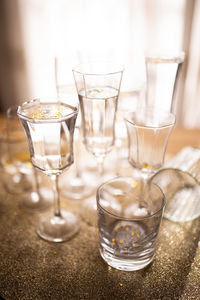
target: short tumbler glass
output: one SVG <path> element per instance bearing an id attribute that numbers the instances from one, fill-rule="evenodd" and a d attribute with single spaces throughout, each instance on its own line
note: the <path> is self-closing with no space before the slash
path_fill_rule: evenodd
<path id="1" fill-rule="evenodd" d="M 108 181 L 100 186 L 97 191 L 98 224 L 100 243 L 100 254 L 107 264 L 117 269 L 127 271 L 133 271 L 141 269 L 148 265 L 153 259 L 156 247 L 156 242 L 165 204 L 165 197 L 161 189 L 155 184 L 144 183 L 141 179 L 137 178 L 122 177 L 118 177 Z"/>

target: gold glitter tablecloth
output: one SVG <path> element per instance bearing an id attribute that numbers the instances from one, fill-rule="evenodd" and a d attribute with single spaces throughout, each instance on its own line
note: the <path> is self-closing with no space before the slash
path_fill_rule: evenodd
<path id="1" fill-rule="evenodd" d="M 30 214 L 19 209 L 18 204 L 20 197 L 6 193 L 0 186 L 0 294 L 3 299 L 26 299 L 30 300 L 49 299 L 150 299 L 200 299 L 200 218 L 190 222 L 176 223 L 163 219 L 160 231 L 158 245 L 154 261 L 149 266 L 142 270 L 134 272 L 125 272 L 116 270 L 110 267 L 101 259 L 98 248 L 98 240 L 97 229 L 81 221 L 81 229 L 78 235 L 70 241 L 57 244 L 45 242 L 36 235 L 35 229 L 38 219 L 42 213 Z M 176 128 L 170 139 L 168 152 L 174 154 L 187 145 L 199 146 L 200 130 L 186 131 Z M 66 201 L 62 197 L 62 205 L 80 216 L 81 200 L 72 200 Z"/>

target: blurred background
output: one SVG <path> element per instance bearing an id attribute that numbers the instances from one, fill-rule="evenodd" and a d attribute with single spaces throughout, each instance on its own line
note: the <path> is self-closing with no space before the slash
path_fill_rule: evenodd
<path id="1" fill-rule="evenodd" d="M 200 0 L 157 0 L 151 1 L 145 0 L 43 0 L 0 0 L 0 111 L 5 112 L 9 106 L 23 102 L 31 98 L 56 94 L 55 75 L 55 56 L 64 55 L 67 61 L 68 74 L 67 79 L 69 85 L 73 85 L 72 68 L 77 64 L 89 58 L 104 58 L 125 65 L 125 70 L 121 89 L 122 93 L 130 92 L 145 82 L 145 69 L 144 56 L 148 51 L 165 52 L 179 52 L 183 50 L 186 55 L 179 84 L 176 114 L 178 123 L 186 127 L 200 127 L 200 120 L 199 116 L 200 108 L 200 37 Z"/>

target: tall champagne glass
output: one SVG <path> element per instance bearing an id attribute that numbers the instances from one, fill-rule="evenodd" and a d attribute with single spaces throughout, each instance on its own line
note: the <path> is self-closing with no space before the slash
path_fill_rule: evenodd
<path id="1" fill-rule="evenodd" d="M 54 195 L 55 207 L 54 213 L 48 213 L 41 217 L 37 228 L 37 232 L 39 236 L 46 240 L 56 242 L 60 242 L 68 240 L 78 232 L 79 228 L 79 221 L 75 215 L 60 208 L 60 203 L 58 185 L 58 176 L 73 163 L 73 137 L 76 119 L 78 112 L 78 106 L 73 106 L 56 101 L 52 102 L 41 102 L 37 99 L 23 104 L 23 105 L 18 108 L 18 115 L 26 133 L 28 139 L 31 161 L 34 167 L 51 177 Z"/>
<path id="2" fill-rule="evenodd" d="M 122 77 L 123 71 L 123 66 L 122 66 L 100 61 L 98 62 L 94 62 L 82 64 L 73 69 L 73 73 L 80 104 L 82 125 L 83 131 L 84 143 L 88 151 L 94 155 L 97 161 L 99 173 L 103 176 L 103 165 L 105 156 L 111 151 L 115 141 L 115 133 L 114 131 L 118 99 Z M 87 209 L 91 211 L 90 215 L 96 208 L 94 204 L 96 202 L 94 197 L 91 204 L 87 205 Z"/>
<path id="3" fill-rule="evenodd" d="M 80 125 L 81 119 L 79 114 L 76 121 L 74 136 L 74 155 L 76 159 L 72 167 L 69 172 L 65 173 L 60 177 L 59 181 L 59 185 L 61 189 L 61 195 L 73 199 L 82 199 L 87 197 L 93 193 L 95 188 L 94 182 L 96 181 L 97 177 L 97 172 L 89 172 L 88 167 L 86 168 L 81 165 L 81 159 L 79 159 L 79 155 L 81 143 L 82 135 Z M 55 57 L 55 81 L 57 96 L 59 100 L 65 102 L 65 98 L 70 99 L 72 104 L 77 102 L 77 96 L 76 89 L 74 84 L 73 75 L 69 66 L 69 59 L 64 55 L 59 55 Z"/>
<path id="4" fill-rule="evenodd" d="M 115 138 L 114 129 L 117 107 L 117 105 L 123 70 L 123 66 L 115 65 L 108 63 L 98 62 L 96 63 L 92 63 L 82 64 L 73 70 L 74 77 L 79 98 L 81 112 L 84 140 L 85 145 L 88 151 L 94 155 L 98 163 L 99 171 L 102 175 L 103 171 L 103 162 L 106 154 L 110 152 L 114 144 Z"/>

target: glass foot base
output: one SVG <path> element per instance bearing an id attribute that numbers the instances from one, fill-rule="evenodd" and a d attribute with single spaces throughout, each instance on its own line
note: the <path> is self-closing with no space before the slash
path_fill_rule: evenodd
<path id="1" fill-rule="evenodd" d="M 141 257 L 131 259 L 131 258 L 124 259 L 122 258 L 116 257 L 108 252 L 104 249 L 100 249 L 100 253 L 105 262 L 112 267 L 119 270 L 128 271 L 134 271 L 139 270 L 144 268 L 151 263 L 153 259 L 153 255 L 150 256 L 146 258 L 139 258 Z"/>
<path id="2" fill-rule="evenodd" d="M 43 187 L 39 189 L 39 193 L 35 192 L 25 193 L 21 198 L 19 204 L 20 209 L 23 209 L 30 212 L 33 212 L 47 209 L 48 208 L 53 205 L 53 193 L 47 188 Z"/>
<path id="3" fill-rule="evenodd" d="M 99 179 L 99 176 L 97 172 L 90 172 L 86 170 L 81 170 L 80 173 L 82 174 L 78 175 L 74 172 L 64 174 L 60 176 L 59 183 L 61 194 L 63 196 L 72 199 L 83 199 L 88 197 L 92 195 L 95 191 L 96 187 L 96 183 Z"/>
<path id="4" fill-rule="evenodd" d="M 81 199 L 85 198 L 89 196 L 93 193 L 95 187 L 87 185 L 83 179 L 78 177 L 62 183 L 61 192 L 62 195 L 68 197 L 66 198 L 75 199 Z"/>
<path id="5" fill-rule="evenodd" d="M 11 194 L 20 194 L 25 192 L 31 189 L 31 185 L 29 181 L 22 175 L 17 173 L 13 175 L 5 175 L 3 180 L 4 182 L 4 187 L 7 192 Z"/>
<path id="6" fill-rule="evenodd" d="M 42 238 L 47 241 L 54 242 L 62 242 L 66 241 L 70 239 L 76 234 L 77 234 L 80 228 L 80 225 L 78 220 L 76 216 L 70 212 L 69 212 L 62 210 L 61 213 L 61 217 L 56 216 L 52 213 L 49 213 L 41 217 L 36 231 L 38 235 Z"/>

